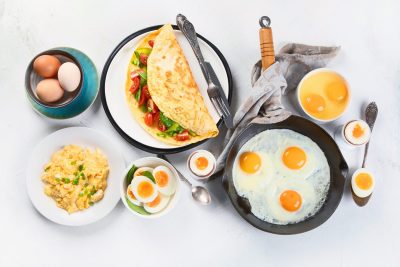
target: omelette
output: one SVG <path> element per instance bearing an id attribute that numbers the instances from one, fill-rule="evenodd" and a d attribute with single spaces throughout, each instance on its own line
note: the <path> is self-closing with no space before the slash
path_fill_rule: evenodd
<path id="1" fill-rule="evenodd" d="M 175 36 L 171 24 L 166 24 L 158 30 L 151 33 L 141 40 L 135 50 L 128 67 L 125 91 L 128 104 L 132 113 L 142 127 L 155 138 L 167 144 L 181 146 L 197 142 L 218 135 L 218 129 L 206 106 L 203 98 L 196 83 L 186 58 Z"/>

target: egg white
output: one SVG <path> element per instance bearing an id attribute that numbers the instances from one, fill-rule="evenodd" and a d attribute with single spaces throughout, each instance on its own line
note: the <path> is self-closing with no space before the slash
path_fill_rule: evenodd
<path id="1" fill-rule="evenodd" d="M 147 204 L 149 203 L 145 203 L 143 206 L 146 211 L 150 213 L 156 213 L 161 211 L 168 205 L 170 198 L 169 196 L 166 196 L 162 194 L 160 194 L 160 202 L 157 206 L 151 207 Z"/>
<path id="2" fill-rule="evenodd" d="M 158 171 L 162 171 L 166 173 L 168 177 L 168 181 L 167 185 L 162 187 L 159 185 L 158 184 L 158 189 L 162 194 L 166 196 L 170 196 L 174 194 L 176 190 L 176 178 L 169 168 L 165 166 L 159 166 L 155 168 L 154 167 L 153 173 L 152 173 L 155 178 Z"/>
<path id="3" fill-rule="evenodd" d="M 156 184 L 151 180 L 147 177 L 143 176 L 135 176 L 131 183 L 131 189 L 134 195 L 138 201 L 145 203 L 153 201 L 157 196 L 158 192 L 158 189 Z M 141 182 L 145 182 L 143 181 L 149 182 L 153 187 L 153 192 L 151 196 L 145 198 L 140 196 L 138 193 L 138 186 Z"/>

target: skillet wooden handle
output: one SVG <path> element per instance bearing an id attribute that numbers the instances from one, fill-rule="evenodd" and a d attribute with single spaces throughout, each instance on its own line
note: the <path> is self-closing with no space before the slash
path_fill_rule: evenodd
<path id="1" fill-rule="evenodd" d="M 270 66 L 275 62 L 275 57 L 273 41 L 272 30 L 270 27 L 262 27 L 259 32 L 260 40 L 261 57 L 263 70 L 267 69 Z"/>

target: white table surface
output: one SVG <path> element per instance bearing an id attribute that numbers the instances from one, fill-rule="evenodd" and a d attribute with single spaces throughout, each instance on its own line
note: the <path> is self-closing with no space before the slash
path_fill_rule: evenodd
<path id="1" fill-rule="evenodd" d="M 400 266 L 400 213 L 399 209 L 400 171 L 400 118 L 400 60 L 399 1 L 305 1 L 273 0 L 238 2 L 232 0 L 172 1 L 77 1 L 0 1 L 0 98 L 1 134 L 0 165 L 2 170 L 0 180 L 0 266 L 118 266 L 234 266 Z M 362 106 L 371 101 L 376 101 L 380 112 L 373 134 L 367 166 L 376 174 L 377 185 L 369 204 L 363 208 L 358 208 L 349 194 L 348 188 L 337 210 L 327 222 L 315 230 L 295 236 L 280 236 L 262 232 L 246 223 L 235 211 L 224 192 L 219 180 L 207 184 L 214 197 L 214 203 L 208 207 L 199 206 L 191 200 L 188 188 L 183 187 L 181 198 L 175 209 L 168 216 L 155 220 L 142 220 L 133 216 L 120 203 L 107 217 L 92 225 L 74 228 L 57 225 L 42 217 L 31 204 L 25 189 L 25 170 L 30 153 L 37 142 L 54 131 L 71 125 L 82 125 L 100 130 L 116 143 L 127 161 L 148 155 L 125 142 L 111 126 L 98 99 L 93 107 L 82 115 L 72 120 L 55 122 L 40 117 L 31 108 L 24 94 L 24 74 L 27 64 L 35 54 L 58 45 L 78 48 L 89 55 L 100 72 L 109 54 L 122 39 L 133 32 L 151 25 L 173 22 L 178 12 L 182 12 L 195 24 L 197 31 L 213 42 L 227 58 L 234 78 L 234 92 L 233 107 L 237 108 L 250 85 L 250 73 L 253 63 L 261 56 L 258 47 L 258 18 L 265 14 L 271 16 L 276 49 L 290 41 L 322 45 L 341 45 L 342 51 L 329 67 L 343 73 L 351 85 L 353 96 L 350 108 L 342 120 L 322 126 L 329 130 L 346 120 L 361 117 Z M 343 151 L 352 171 L 361 163 L 362 151 Z M 179 169 L 187 173 L 184 165 L 188 152 L 170 157 Z"/>

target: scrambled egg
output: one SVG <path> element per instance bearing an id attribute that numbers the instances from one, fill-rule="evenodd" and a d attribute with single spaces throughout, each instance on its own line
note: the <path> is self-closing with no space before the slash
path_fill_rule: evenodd
<path id="1" fill-rule="evenodd" d="M 52 155 L 50 162 L 45 165 L 41 178 L 45 185 L 44 193 L 56 201 L 57 206 L 65 210 L 70 213 L 86 209 L 102 199 L 107 185 L 107 179 L 109 171 L 109 167 L 107 159 L 103 153 L 98 149 L 92 152 L 90 149 L 85 149 L 75 145 L 67 145 Z"/>

